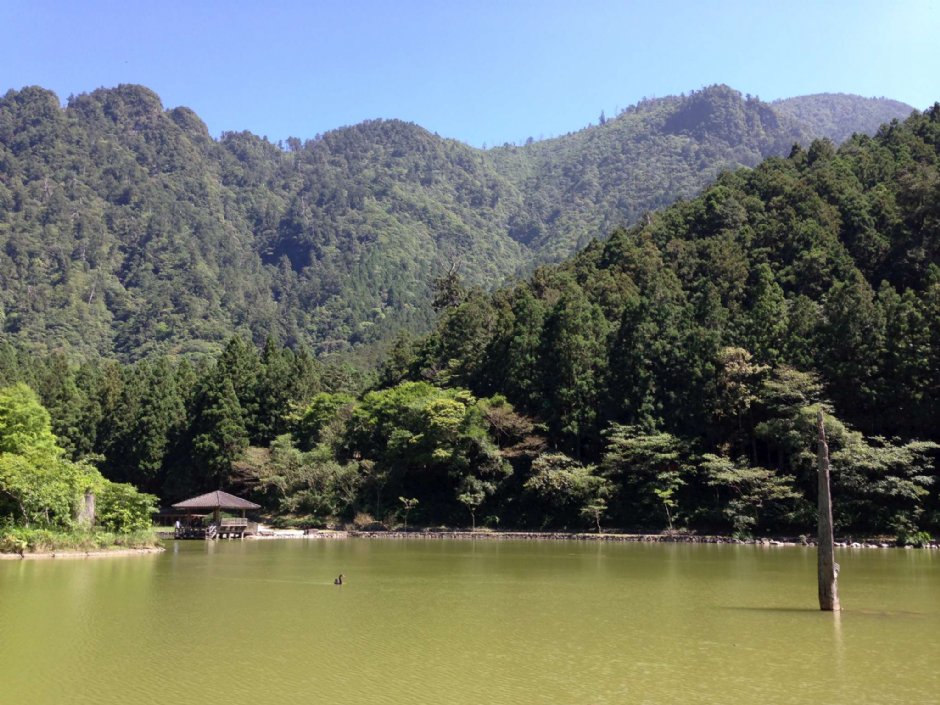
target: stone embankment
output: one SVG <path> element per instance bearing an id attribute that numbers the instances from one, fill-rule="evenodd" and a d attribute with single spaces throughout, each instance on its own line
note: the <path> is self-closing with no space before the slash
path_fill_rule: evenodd
<path id="1" fill-rule="evenodd" d="M 678 532 L 670 534 L 648 534 L 541 532 L 440 530 L 422 530 L 404 531 L 398 530 L 378 531 L 351 530 L 346 533 L 351 537 L 377 539 L 443 539 L 474 540 L 563 540 L 608 542 L 726 544 L 772 546 L 814 546 L 816 542 L 806 537 L 794 537 L 743 539 L 717 535 L 702 535 Z M 896 544 L 878 540 L 857 541 L 846 540 L 835 543 L 838 548 L 893 548 Z M 935 550 L 940 547 L 936 542 L 923 546 Z"/>
<path id="2" fill-rule="evenodd" d="M 679 543 L 753 545 L 768 547 L 781 546 L 815 546 L 815 540 L 809 536 L 741 539 L 719 535 L 702 535 L 680 531 L 659 534 L 563 532 L 539 532 L 513 531 L 430 529 L 396 530 L 288 529 L 274 529 L 262 524 L 256 533 L 244 536 L 250 540 L 283 539 L 307 539 L 320 540 L 357 538 L 394 540 L 395 539 L 420 539 L 548 541 L 555 540 L 647 543 Z M 880 538 L 863 540 L 845 539 L 836 542 L 836 547 L 858 549 L 881 549 L 898 547 L 893 541 Z M 933 542 L 922 546 L 927 549 L 939 549 L 940 544 Z"/>
<path id="3" fill-rule="evenodd" d="M 296 529 L 272 529 L 262 525 L 256 533 L 252 534 L 246 534 L 244 539 L 255 540 L 282 539 L 346 539 L 351 533 L 344 530 Z"/>

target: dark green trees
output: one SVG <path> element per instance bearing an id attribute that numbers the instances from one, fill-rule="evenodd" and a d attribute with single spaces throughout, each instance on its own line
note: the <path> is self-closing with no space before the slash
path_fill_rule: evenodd
<path id="1" fill-rule="evenodd" d="M 940 253 L 925 174 L 936 175 L 940 158 L 940 108 L 883 129 L 874 139 L 856 137 L 840 149 L 823 140 L 752 170 L 725 174 L 699 198 L 652 215 L 642 226 L 615 231 L 605 243 L 593 243 L 567 264 L 537 270 L 529 280 L 474 306 L 489 311 L 488 326 L 476 328 L 469 360 L 451 341 L 459 329 L 445 321 L 420 348 L 408 374 L 449 383 L 434 370 L 470 370 L 458 379 L 476 393 L 501 392 L 544 426 L 547 444 L 587 464 L 598 463 L 613 487 L 606 511 L 607 520 L 632 525 L 681 520 L 702 526 L 729 525 L 741 532 L 776 526 L 793 530 L 806 524 L 813 487 L 806 452 L 816 441 L 809 418 L 820 403 L 830 403 L 835 492 L 844 494 L 835 518 L 841 530 L 879 525 L 905 531 L 937 519 L 935 442 L 940 441 L 935 422 L 940 376 L 938 356 Z M 624 449 L 667 437 L 676 442 L 674 464 L 650 464 Z"/>

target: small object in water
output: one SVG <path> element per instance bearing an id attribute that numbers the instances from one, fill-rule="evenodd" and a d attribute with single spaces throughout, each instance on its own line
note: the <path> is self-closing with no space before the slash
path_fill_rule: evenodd
<path id="1" fill-rule="evenodd" d="M 337 578 L 334 579 L 334 585 L 343 585 L 344 574 L 340 574 Z"/>

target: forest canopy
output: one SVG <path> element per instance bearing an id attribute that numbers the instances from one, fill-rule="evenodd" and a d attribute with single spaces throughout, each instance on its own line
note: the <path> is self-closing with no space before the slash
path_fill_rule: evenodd
<path id="1" fill-rule="evenodd" d="M 840 532 L 910 536 L 940 527 L 937 489 L 940 374 L 940 104 L 925 112 L 882 127 L 874 137 L 856 135 L 840 147 L 822 139 L 751 168 L 724 173 L 697 197 L 676 204 L 588 246 L 568 262 L 536 268 L 527 279 L 490 293 L 453 273 L 439 277 L 432 299 L 441 313 L 430 335 L 399 337 L 373 380 L 269 339 L 260 350 L 250 338 L 230 337 L 220 353 L 198 359 L 153 356 L 129 365 L 95 358 L 78 364 L 60 353 L 41 357 L 10 345 L 0 347 L 0 384 L 31 384 L 51 412 L 51 428 L 69 463 L 96 462 L 110 481 L 131 482 L 168 500 L 219 485 L 252 495 L 271 513 L 308 523 L 368 520 L 522 527 L 718 530 L 746 535 L 764 532 L 808 533 L 813 524 L 815 416 L 824 410 L 832 454 L 836 528 Z"/>
<path id="2" fill-rule="evenodd" d="M 164 109 L 158 96 L 142 86 L 124 85 L 70 97 L 64 110 L 55 95 L 38 87 L 9 92 L 0 99 L 0 338 L 42 352 L 66 350 L 85 357 L 99 355 L 133 361 L 157 354 L 212 357 L 236 333 L 260 346 L 266 339 L 319 354 L 355 352 L 371 363 L 399 330 L 425 333 L 434 321 L 430 281 L 455 266 L 467 284 L 491 288 L 540 262 L 559 261 L 594 239 L 680 197 L 692 197 L 724 169 L 756 165 L 765 156 L 786 154 L 794 143 L 829 134 L 828 122 L 815 120 L 821 132 L 814 132 L 796 117 L 724 86 L 713 86 L 689 95 L 645 101 L 598 125 L 558 138 L 482 150 L 436 136 L 415 125 L 393 120 L 373 121 L 278 145 L 246 132 L 227 132 L 215 141 L 197 115 L 187 108 Z M 843 100 L 838 129 L 871 130 L 869 101 L 857 97 Z M 895 104 L 893 117 L 905 116 L 911 109 Z"/>

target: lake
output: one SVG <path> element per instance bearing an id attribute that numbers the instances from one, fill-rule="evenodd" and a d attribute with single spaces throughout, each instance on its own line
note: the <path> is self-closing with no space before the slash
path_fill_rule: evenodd
<path id="1" fill-rule="evenodd" d="M 316 541 L 171 542 L 163 555 L 91 560 L 0 562 L 0 702 L 13 705 L 227 703 L 446 704 L 811 703 L 841 704 L 940 703 L 940 551 L 837 549 L 843 614 L 822 614 L 816 608 L 815 551 L 806 548 L 718 545 L 348 539 Z M 345 586 L 331 584 L 340 571 L 348 576 Z"/>

